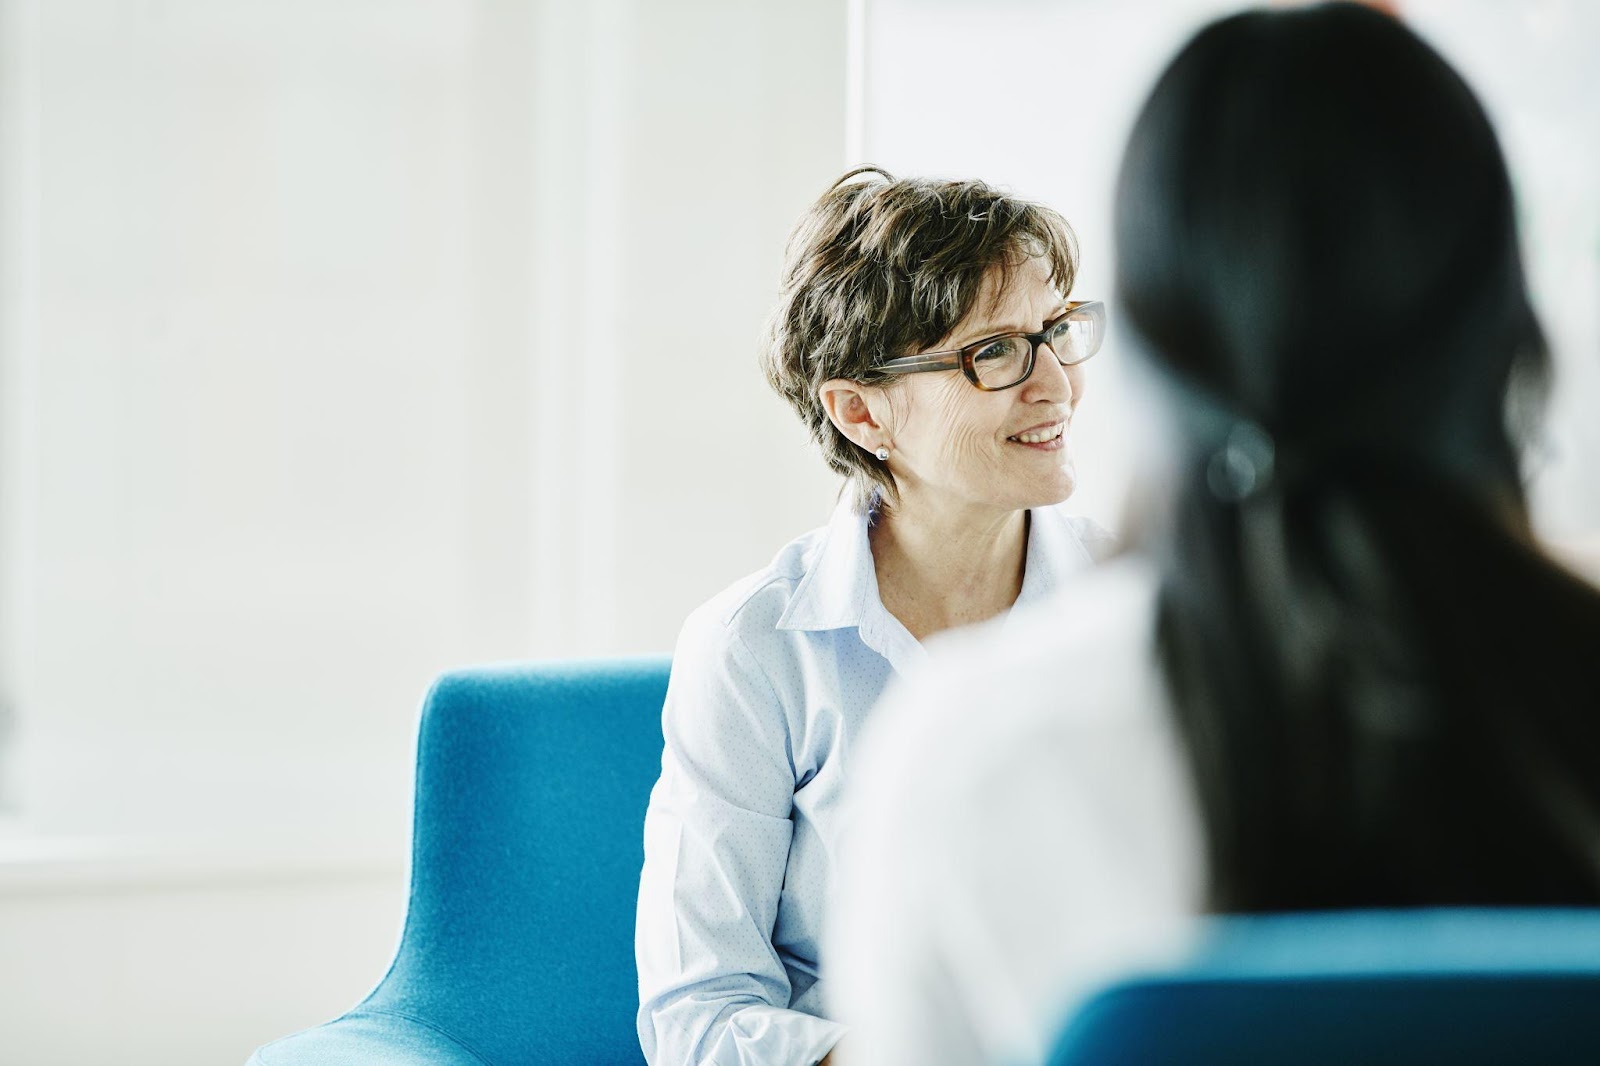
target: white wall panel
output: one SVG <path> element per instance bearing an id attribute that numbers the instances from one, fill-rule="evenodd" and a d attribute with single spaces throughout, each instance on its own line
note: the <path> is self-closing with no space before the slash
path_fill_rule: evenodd
<path id="1" fill-rule="evenodd" d="M 844 165 L 844 3 L 441 3 L 434 0 L 256 3 L 11 0 L 4 9 L 26 93 L 4 104 L 19 157 L 0 161 L 7 216 L 33 224 L 0 236 L 7 305 L 25 310 L 3 348 L 6 421 L 3 515 L 5 683 L 21 717 L 12 791 L 39 832 L 88 832 L 343 821 L 355 831 L 394 824 L 405 803 L 416 701 L 437 671 L 468 661 L 668 649 L 686 611 L 827 517 L 834 483 L 756 370 L 755 352 L 789 224 Z"/>

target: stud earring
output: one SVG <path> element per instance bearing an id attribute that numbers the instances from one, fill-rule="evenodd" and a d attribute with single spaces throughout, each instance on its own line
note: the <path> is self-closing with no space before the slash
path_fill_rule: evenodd
<path id="1" fill-rule="evenodd" d="M 880 446 L 875 453 L 878 460 L 883 461 L 887 461 L 890 453 L 887 446 Z"/>

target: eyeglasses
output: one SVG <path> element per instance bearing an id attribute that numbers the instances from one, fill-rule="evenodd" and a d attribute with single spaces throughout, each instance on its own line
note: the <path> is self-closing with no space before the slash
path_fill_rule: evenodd
<path id="1" fill-rule="evenodd" d="M 1082 364 L 1099 350 L 1105 332 L 1106 314 L 1104 304 L 1098 301 L 1070 302 L 1065 313 L 1050 322 L 1038 333 L 1005 333 L 980 340 L 959 349 L 926 353 L 890 359 L 877 368 L 892 375 L 960 369 L 973 385 L 982 391 L 999 391 L 1019 385 L 1032 374 L 1039 345 L 1048 345 L 1062 367 Z"/>

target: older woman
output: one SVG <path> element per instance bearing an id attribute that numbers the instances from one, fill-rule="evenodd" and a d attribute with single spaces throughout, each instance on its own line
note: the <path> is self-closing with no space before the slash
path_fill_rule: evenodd
<path id="1" fill-rule="evenodd" d="M 841 827 L 837 816 L 853 744 L 870 708 L 892 676 L 912 672 L 926 659 L 922 639 L 940 630 L 989 619 L 1055 592 L 1063 576 L 1091 561 L 1110 539 L 1099 527 L 1056 508 L 1075 488 L 1070 423 L 1085 386 L 1081 365 L 1099 346 L 1104 319 L 1100 304 L 1068 301 L 1076 264 L 1071 232 L 1056 213 L 972 181 L 898 180 L 873 167 L 845 174 L 809 211 L 790 240 L 783 293 L 764 354 L 767 379 L 794 407 L 849 488 L 828 525 L 788 544 L 769 566 L 719 594 L 688 618 L 678 644 L 663 719 L 666 752 L 647 816 L 637 935 L 641 1043 L 651 1064 L 811 1066 L 827 1056 L 845 1029 L 824 1015 L 818 940 Z"/>

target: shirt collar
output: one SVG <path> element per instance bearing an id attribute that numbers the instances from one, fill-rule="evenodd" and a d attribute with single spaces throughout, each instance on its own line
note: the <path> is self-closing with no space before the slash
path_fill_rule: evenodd
<path id="1" fill-rule="evenodd" d="M 851 495 L 847 493 L 840 501 L 828 523 L 814 562 L 807 569 L 777 624 L 777 629 L 816 631 L 861 626 L 873 611 L 883 613 L 869 539 L 870 516 L 858 509 Z"/>
<path id="2" fill-rule="evenodd" d="M 1022 588 L 1011 610 L 1006 617 L 1006 623 L 1020 609 L 1050 597 L 1062 586 L 1068 575 L 1091 564 L 1094 560 L 1070 517 L 1058 507 L 1032 508 L 1030 515 Z"/>
<path id="3" fill-rule="evenodd" d="M 847 494 L 834 510 L 814 563 L 809 567 L 777 624 L 778 629 L 814 631 L 853 627 L 882 622 L 877 616 L 887 614 L 881 603 L 869 538 L 871 516 L 858 510 L 852 498 Z M 1071 520 L 1058 506 L 1031 509 L 1022 588 L 1006 622 L 1016 610 L 1050 597 L 1072 572 L 1083 568 L 1094 561 Z"/>

